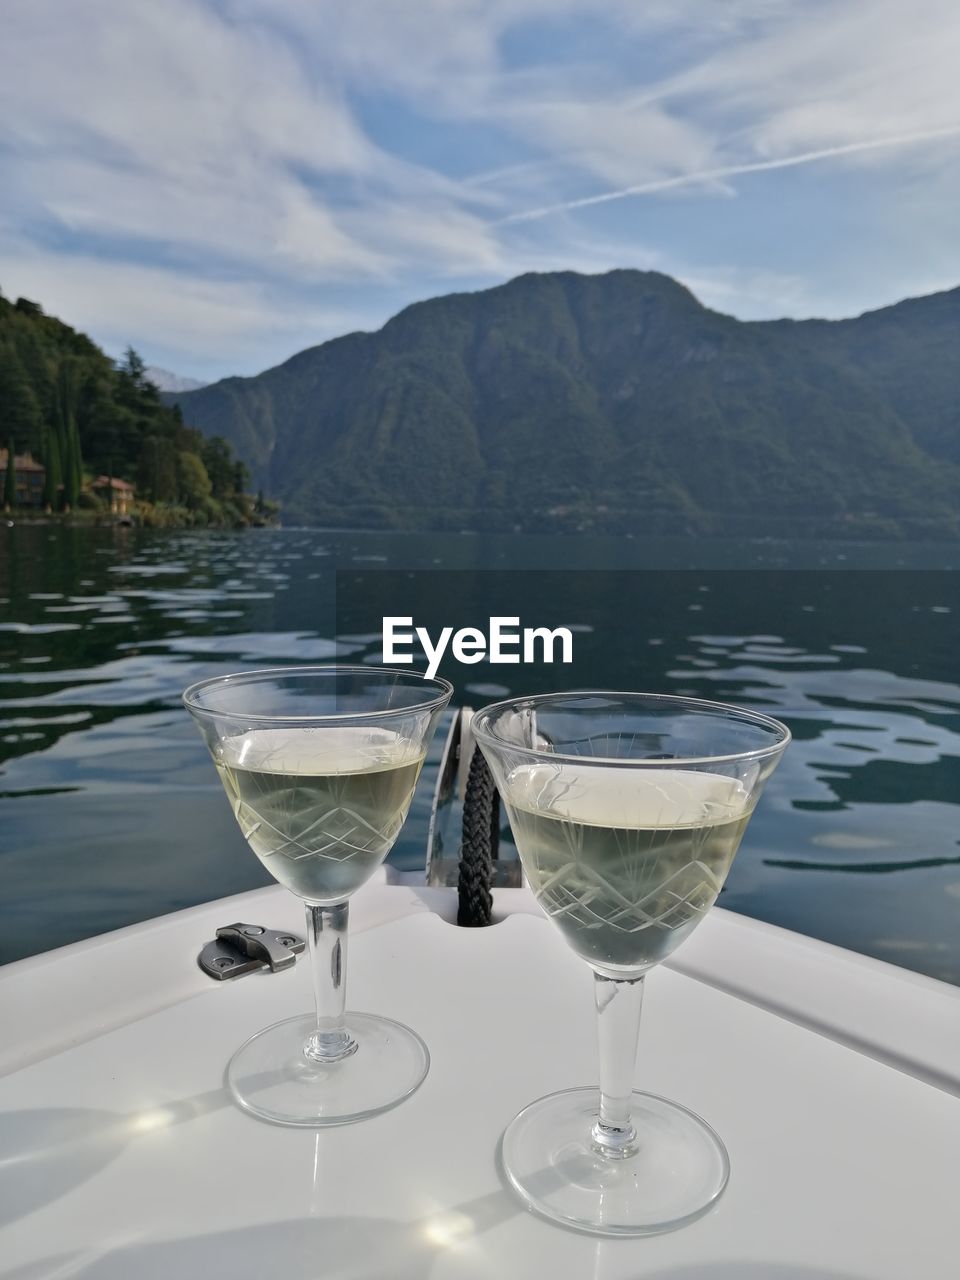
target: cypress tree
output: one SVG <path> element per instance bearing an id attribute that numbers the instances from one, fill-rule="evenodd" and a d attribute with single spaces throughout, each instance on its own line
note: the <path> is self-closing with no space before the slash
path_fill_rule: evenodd
<path id="1" fill-rule="evenodd" d="M 15 446 L 12 438 L 8 443 L 8 451 L 4 489 L 4 506 L 7 511 L 12 510 L 16 504 L 16 481 L 15 458 Z"/>
<path id="2" fill-rule="evenodd" d="M 74 425 L 74 452 L 76 469 L 78 481 L 78 492 L 83 486 L 83 459 L 79 428 L 75 420 Z"/>
<path id="3" fill-rule="evenodd" d="M 65 503 L 72 509 L 76 507 L 81 487 L 81 480 L 79 439 L 75 421 L 69 430 L 67 446 L 67 453 L 64 471 L 64 493 Z"/>
<path id="4" fill-rule="evenodd" d="M 60 453 L 56 430 L 49 430 L 47 434 L 44 459 L 45 469 L 44 502 L 46 506 L 52 511 L 58 510 L 62 477 Z"/>
<path id="5" fill-rule="evenodd" d="M 60 470 L 60 479 L 62 483 L 65 478 L 69 460 L 69 438 L 66 423 L 61 416 L 57 423 L 54 433 L 56 437 Z"/>

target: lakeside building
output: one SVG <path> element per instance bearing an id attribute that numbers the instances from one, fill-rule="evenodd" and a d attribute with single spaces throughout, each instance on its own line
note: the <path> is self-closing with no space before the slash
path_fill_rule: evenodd
<path id="1" fill-rule="evenodd" d="M 28 453 L 14 455 L 14 461 L 16 492 L 16 506 L 26 508 L 42 508 L 45 477 L 45 468 Z M 0 483 L 8 464 L 8 449 L 0 449 Z"/>
<path id="2" fill-rule="evenodd" d="M 123 516 L 128 515 L 135 495 L 135 487 L 127 481 L 118 478 L 101 475 L 92 481 L 90 487 L 94 493 L 108 503 L 111 514 Z"/>

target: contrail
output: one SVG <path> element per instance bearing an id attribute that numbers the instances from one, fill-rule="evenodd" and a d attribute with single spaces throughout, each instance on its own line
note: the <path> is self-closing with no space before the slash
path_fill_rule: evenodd
<path id="1" fill-rule="evenodd" d="M 905 145 L 940 138 L 960 135 L 960 124 L 940 128 L 839 145 L 772 160 L 719 167 L 662 179 L 509 215 L 499 219 L 495 225 L 536 220 L 557 213 L 592 206 L 633 196 L 647 194 L 707 181 L 751 173 L 785 168 L 858 152 Z"/>

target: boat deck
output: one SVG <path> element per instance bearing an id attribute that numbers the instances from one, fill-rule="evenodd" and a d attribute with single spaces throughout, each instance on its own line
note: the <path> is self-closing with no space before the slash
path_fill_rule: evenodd
<path id="1" fill-rule="evenodd" d="M 0 1087 L 0 1264 L 3 1280 L 304 1277 L 589 1277 L 601 1280 L 953 1280 L 957 1272 L 955 1220 L 960 1142 L 960 990 L 717 909 L 671 962 L 648 978 L 637 1086 L 676 1099 L 709 1120 L 729 1147 L 732 1172 L 727 1191 L 709 1215 L 675 1233 L 640 1239 L 600 1239 L 548 1224 L 527 1211 L 503 1183 L 496 1163 L 499 1134 L 518 1109 L 544 1093 L 597 1079 L 591 974 L 543 918 L 525 889 L 496 892 L 498 923 L 484 930 L 457 929 L 443 917 L 455 908 L 446 891 L 382 882 L 369 885 L 352 900 L 348 1005 L 391 1015 L 420 1031 L 432 1053 L 431 1069 L 420 1091 L 398 1108 L 356 1125 L 315 1131 L 274 1127 L 240 1112 L 222 1086 L 224 1066 L 239 1042 L 268 1023 L 310 1007 L 309 968 L 215 983 L 200 972 L 195 957 L 217 926 L 239 920 L 303 932 L 301 907 L 279 887 L 228 899 L 8 966 L 0 972 L 0 1019 L 4 1027 Z"/>

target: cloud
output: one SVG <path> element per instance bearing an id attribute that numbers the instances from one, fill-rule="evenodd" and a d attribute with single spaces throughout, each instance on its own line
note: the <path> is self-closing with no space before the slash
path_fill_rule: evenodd
<path id="1" fill-rule="evenodd" d="M 94 333 L 115 357 L 129 344 L 144 346 L 142 335 L 149 334 L 148 353 L 153 361 L 175 353 L 185 371 L 203 376 L 210 370 L 229 368 L 229 362 L 238 358 L 257 369 L 271 363 L 270 353 L 280 360 L 308 342 L 317 342 L 361 326 L 366 317 L 349 309 L 328 307 L 308 298 L 294 298 L 258 283 L 201 279 L 191 272 L 114 262 L 106 270 L 102 260 L 89 255 L 41 253 L 24 243 L 0 251 L 0 279 L 10 297 L 21 294 L 41 302 L 45 309 L 81 330 Z"/>
<path id="2" fill-rule="evenodd" d="M 757 314 L 786 296 L 789 306 L 840 307 L 839 277 L 853 310 L 875 287 L 892 289 L 909 277 L 947 282 L 960 265 L 946 208 L 960 200 L 957 136 L 960 111 L 953 52 L 960 33 L 960 10 L 949 0 L 724 0 L 450 0 L 167 0 L 161 5 L 142 0 L 4 0 L 4 42 L 8 52 L 0 85 L 0 282 L 58 307 L 105 342 L 120 333 L 174 368 L 195 368 L 199 348 L 230 367 L 262 367 L 285 340 L 294 350 L 340 319 L 378 323 L 400 302 L 449 287 L 477 287 L 529 268 L 649 265 L 700 280 L 734 312 Z M 804 280 L 786 229 L 778 243 L 758 193 L 812 163 L 823 177 L 812 216 L 823 233 L 819 276 Z M 847 173 L 878 181 L 873 202 L 861 208 L 854 255 L 839 240 L 837 179 Z M 736 194 L 741 224 L 758 228 L 735 249 L 710 240 L 719 194 Z M 651 216 L 683 195 L 684 231 Z M 836 271 L 852 257 L 861 264 L 859 278 Z M 703 202 L 699 227 L 688 211 Z"/>
<path id="3" fill-rule="evenodd" d="M 19 204 L 69 231 L 137 245 L 174 245 L 181 254 L 192 251 L 242 263 L 271 257 L 279 270 L 375 271 L 380 265 L 375 249 L 355 242 L 332 210 L 311 199 L 298 165 L 322 174 L 360 174 L 374 171 L 377 153 L 328 86 L 309 84 L 290 47 L 262 32 L 233 30 L 201 5 L 172 0 L 162 6 L 118 5 L 99 0 L 80 7 L 30 0 L 5 12 L 6 39 L 19 49 L 0 83 L 0 104 L 15 157 L 11 182 Z"/>
<path id="4" fill-rule="evenodd" d="M 532 221 L 555 213 L 585 208 L 633 196 L 658 193 L 687 186 L 711 184 L 737 176 L 780 169 L 882 149 L 906 147 L 915 144 L 960 136 L 960 123 L 943 128 L 847 143 L 769 160 L 722 166 L 676 175 L 543 207 L 509 215 L 501 219 L 502 223 Z"/>
<path id="5" fill-rule="evenodd" d="M 13 199 L 37 218 L 76 234 L 111 241 L 115 247 L 174 246 L 179 255 L 302 279 L 304 273 L 318 280 L 387 275 L 399 265 L 387 247 L 404 221 L 414 222 L 422 198 L 433 200 L 432 221 L 439 226 L 445 213 L 461 231 L 455 257 L 469 262 L 470 232 L 476 234 L 480 264 L 490 260 L 480 220 L 465 209 L 438 206 L 435 194 L 446 185 L 441 174 L 421 173 L 378 147 L 359 126 L 336 78 L 318 76 L 280 32 L 256 21 L 238 27 L 195 0 L 170 0 L 162 6 L 119 4 L 111 0 L 70 7 L 44 0 L 15 1 L 5 19 L 7 38 L 19 48 L 0 85 L 0 110 L 16 163 L 12 167 Z M 363 220 L 363 239 L 353 230 Z M 370 214 L 382 208 L 379 224 Z M 455 237 L 439 235 L 440 246 Z"/>
<path id="6" fill-rule="evenodd" d="M 815 4 L 787 7 L 771 21 L 758 24 L 749 37 L 734 42 L 663 80 L 658 93 L 679 106 L 719 110 L 724 124 L 739 123 L 760 155 L 818 149 L 859 138 L 921 132 L 955 124 L 958 112 L 955 50 L 960 32 L 960 14 L 952 0 L 917 0 L 908 6 L 896 0 L 817 0 Z"/>
<path id="7" fill-rule="evenodd" d="M 923 142 L 950 143 L 960 127 L 960 107 L 954 54 L 960 35 L 960 11 L 946 0 L 925 0 L 908 7 L 895 0 L 821 0 L 804 6 L 776 4 L 733 5 L 727 11 L 736 38 L 710 27 L 709 15 L 717 6 L 680 3 L 672 14 L 659 12 L 656 22 L 697 29 L 691 59 L 677 71 L 624 90 L 614 81 L 599 100 L 580 99 L 580 112 L 565 110 L 559 130 L 540 129 L 540 138 L 553 137 L 555 160 L 565 140 L 567 158 L 585 173 L 613 177 L 617 188 L 577 194 L 513 211 L 502 220 L 507 224 L 563 210 L 585 209 L 627 196 L 675 191 L 696 185 L 727 191 L 726 179 L 833 158 L 850 163 L 897 164 L 885 151 Z M 956 149 L 940 147 L 916 152 L 928 172 L 936 172 Z M 649 11 L 638 6 L 637 28 Z"/>

